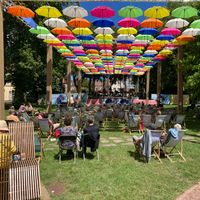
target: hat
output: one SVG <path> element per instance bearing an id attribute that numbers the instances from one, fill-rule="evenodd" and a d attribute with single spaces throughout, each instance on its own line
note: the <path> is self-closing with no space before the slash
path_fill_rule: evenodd
<path id="1" fill-rule="evenodd" d="M 182 128 L 183 127 L 179 124 L 175 124 L 174 127 L 175 128 L 178 130 L 181 130 Z"/>
<path id="2" fill-rule="evenodd" d="M 0 131 L 9 131 L 7 124 L 5 120 L 0 120 Z"/>

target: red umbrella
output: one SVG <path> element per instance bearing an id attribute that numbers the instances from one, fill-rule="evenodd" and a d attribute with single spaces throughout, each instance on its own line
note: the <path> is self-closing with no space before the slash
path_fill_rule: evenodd
<path id="1" fill-rule="evenodd" d="M 140 25 L 140 22 L 136 19 L 130 18 L 127 18 L 120 20 L 118 23 L 119 26 L 124 27 L 136 27 Z"/>
<path id="2" fill-rule="evenodd" d="M 109 18 L 115 15 L 115 11 L 111 8 L 106 6 L 98 6 L 91 10 L 91 15 L 99 18 Z"/>
<path id="3" fill-rule="evenodd" d="M 173 35 L 173 36 L 181 34 L 181 31 L 179 29 L 175 28 L 164 28 L 161 32 L 162 35 Z"/>

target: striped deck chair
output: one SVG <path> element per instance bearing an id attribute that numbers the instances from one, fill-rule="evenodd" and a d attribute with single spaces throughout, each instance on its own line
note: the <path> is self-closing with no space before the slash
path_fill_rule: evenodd
<path id="1" fill-rule="evenodd" d="M 9 194 L 10 200 L 19 200 L 32 199 L 39 200 L 41 195 L 40 177 L 39 164 L 35 157 L 34 133 L 34 127 L 32 122 L 26 123 L 23 122 L 19 123 L 10 123 L 9 126 L 9 132 L 11 136 L 11 138 L 15 145 L 18 150 L 20 151 L 21 155 L 21 160 L 17 161 L 12 161 L 10 165 L 9 172 Z"/>

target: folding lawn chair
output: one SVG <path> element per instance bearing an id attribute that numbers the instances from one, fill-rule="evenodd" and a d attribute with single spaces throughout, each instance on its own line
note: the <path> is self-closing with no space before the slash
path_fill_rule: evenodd
<path id="1" fill-rule="evenodd" d="M 49 119 L 45 118 L 44 119 L 40 119 L 38 120 L 39 126 L 38 130 L 39 132 L 40 137 L 44 136 L 45 131 L 47 134 L 47 136 L 52 134 L 52 127 L 50 127 L 49 123 Z"/>

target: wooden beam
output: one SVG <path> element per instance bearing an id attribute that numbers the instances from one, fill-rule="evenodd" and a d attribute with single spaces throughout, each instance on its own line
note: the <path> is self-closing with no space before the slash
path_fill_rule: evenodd
<path id="1" fill-rule="evenodd" d="M 4 118 L 4 38 L 3 21 L 3 9 L 2 11 L 3 7 L 2 2 L 0 2 L 0 120 L 3 120 Z"/>
<path id="2" fill-rule="evenodd" d="M 157 66 L 157 99 L 158 105 L 160 103 L 160 99 L 161 87 L 161 63 L 159 62 Z"/>
<path id="3" fill-rule="evenodd" d="M 149 69 L 146 73 L 146 99 L 149 99 L 149 95 L 150 85 L 150 71 Z"/>
<path id="4" fill-rule="evenodd" d="M 70 101 L 71 97 L 71 64 L 72 64 L 69 60 L 67 67 L 67 92 L 68 104 L 70 107 L 71 103 Z"/>
<path id="5" fill-rule="evenodd" d="M 52 76 L 53 60 L 53 49 L 51 45 L 47 45 L 47 69 L 46 86 L 46 95 L 47 109 L 47 113 L 50 113 L 51 112 L 52 104 Z"/>
<path id="6" fill-rule="evenodd" d="M 178 100 L 177 105 L 178 103 L 177 107 L 177 111 L 180 115 L 183 111 L 183 47 L 181 46 L 179 47 L 178 48 L 178 59 L 179 63 L 178 61 L 177 77 L 177 94 Z"/>

